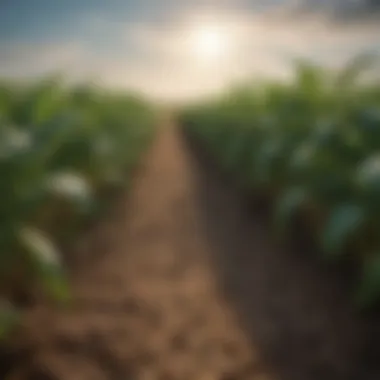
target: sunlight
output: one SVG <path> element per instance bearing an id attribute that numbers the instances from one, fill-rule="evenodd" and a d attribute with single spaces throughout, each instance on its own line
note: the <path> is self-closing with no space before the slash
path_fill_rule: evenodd
<path id="1" fill-rule="evenodd" d="M 191 49 L 197 58 L 203 61 L 210 62 L 214 62 L 218 59 L 226 55 L 228 51 L 229 47 L 229 40 L 227 34 L 222 30 L 216 26 L 209 25 L 207 26 L 199 26 L 192 31 L 191 45 Z"/>

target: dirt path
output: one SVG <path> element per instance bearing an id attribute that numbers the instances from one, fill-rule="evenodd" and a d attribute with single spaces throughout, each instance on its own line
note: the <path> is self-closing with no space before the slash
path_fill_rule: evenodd
<path id="1" fill-rule="evenodd" d="M 368 364 L 362 361 L 365 345 L 363 327 L 349 306 L 338 285 L 306 262 L 278 250 L 263 228 L 243 212 L 237 196 L 224 188 L 208 169 L 199 164 L 173 128 L 169 127 L 161 135 L 150 153 L 130 195 L 121 201 L 110 219 L 85 239 L 78 251 L 78 262 L 71 277 L 76 300 L 73 310 L 58 312 L 41 306 L 30 312 L 25 329 L 29 335 L 32 354 L 27 367 L 14 374 L 11 380 L 267 380 L 372 379 Z"/>
<path id="2" fill-rule="evenodd" d="M 90 257 L 99 244 L 103 245 L 99 259 L 89 267 L 80 266 L 73 278 L 77 303 L 75 309 L 63 314 L 37 310 L 30 316 L 29 323 L 36 333 L 32 340 L 37 349 L 33 356 L 34 380 L 51 379 L 69 380 L 190 379 L 194 380 L 267 379 L 262 364 L 239 325 L 236 317 L 218 288 L 217 279 L 207 261 L 209 247 L 204 237 L 197 212 L 195 180 L 189 157 L 170 126 L 161 136 L 152 150 L 127 202 L 120 202 L 120 208 L 108 226 L 100 226 L 99 233 L 88 242 L 86 249 Z"/>

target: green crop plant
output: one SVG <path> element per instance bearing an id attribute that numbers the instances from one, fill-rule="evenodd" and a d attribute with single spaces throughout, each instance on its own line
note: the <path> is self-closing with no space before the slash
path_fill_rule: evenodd
<path id="1" fill-rule="evenodd" d="M 274 205 L 274 221 L 277 231 L 286 234 L 290 222 L 296 215 L 301 216 L 314 235 L 326 260 L 338 261 L 351 254 L 359 264 L 360 277 L 355 298 L 360 307 L 368 306 L 380 300 L 380 88 L 380 84 L 375 81 L 360 80 L 360 76 L 371 61 L 369 56 L 361 56 L 339 72 L 329 71 L 306 62 L 297 62 L 294 79 L 290 82 L 269 82 L 233 89 L 221 97 L 186 108 L 181 115 L 183 126 L 211 153 L 222 168 L 242 183 L 254 194 L 268 194 Z"/>
<path id="2" fill-rule="evenodd" d="M 127 185 L 141 155 L 153 137 L 155 116 L 155 109 L 143 100 L 130 94 L 116 93 L 88 85 L 69 87 L 60 79 L 51 77 L 34 83 L 15 83 L 2 81 L 0 88 L 0 300 L 5 306 L 0 309 L 0 339 L 16 318 L 18 305 L 14 304 L 16 292 L 40 289 L 55 300 L 67 301 L 69 297 L 62 256 L 57 246 L 74 236 L 84 221 L 93 216 L 103 202 L 102 195 L 108 189 Z"/>

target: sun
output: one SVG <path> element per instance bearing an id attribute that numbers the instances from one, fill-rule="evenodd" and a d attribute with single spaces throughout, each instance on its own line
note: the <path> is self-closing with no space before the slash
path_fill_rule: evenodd
<path id="1" fill-rule="evenodd" d="M 223 57 L 226 53 L 228 49 L 229 42 L 226 34 L 219 28 L 215 26 L 199 26 L 193 31 L 191 40 L 192 50 L 198 59 L 208 62 L 216 60 Z"/>

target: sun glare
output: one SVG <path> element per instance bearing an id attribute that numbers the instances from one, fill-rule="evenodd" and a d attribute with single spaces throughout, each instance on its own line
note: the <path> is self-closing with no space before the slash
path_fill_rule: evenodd
<path id="1" fill-rule="evenodd" d="M 208 62 L 216 60 L 226 54 L 228 46 L 228 39 L 224 32 L 217 27 L 211 26 L 204 26 L 196 28 L 193 34 L 191 43 L 193 52 L 200 60 Z"/>

